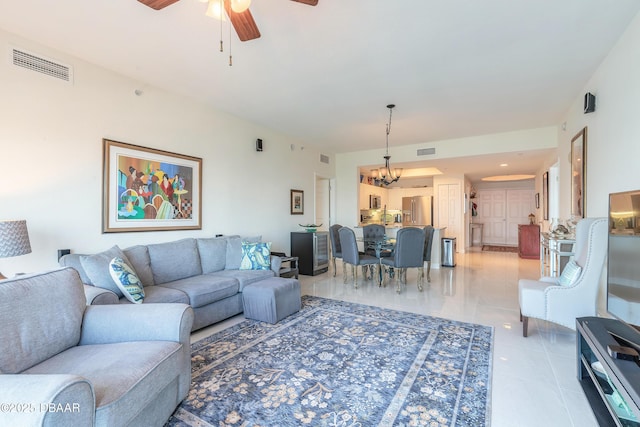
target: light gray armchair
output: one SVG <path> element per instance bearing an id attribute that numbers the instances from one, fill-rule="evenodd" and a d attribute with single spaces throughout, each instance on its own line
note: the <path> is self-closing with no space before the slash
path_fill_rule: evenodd
<path id="1" fill-rule="evenodd" d="M 162 426 L 188 392 L 190 384 L 190 334 L 194 311 L 186 304 L 159 304 L 86 306 L 82 281 L 75 269 L 64 269 L 0 282 L 0 402 L 15 410 L 0 412 L 0 425 L 28 426 Z"/>
<path id="2" fill-rule="evenodd" d="M 569 272 L 566 266 L 560 278 L 552 277 L 542 277 L 537 280 L 519 279 L 519 290 L 520 318 L 523 323 L 523 336 L 528 337 L 528 319 L 531 317 L 559 324 L 575 330 L 576 317 L 596 316 L 598 290 L 607 250 L 607 218 L 586 218 L 579 221 L 576 227 L 574 265 Z M 570 272 L 574 272 L 573 277 L 567 277 Z"/>

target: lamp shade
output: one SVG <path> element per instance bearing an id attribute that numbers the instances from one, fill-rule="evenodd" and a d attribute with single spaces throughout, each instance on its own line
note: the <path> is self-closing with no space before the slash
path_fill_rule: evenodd
<path id="1" fill-rule="evenodd" d="M 27 229 L 26 220 L 15 220 L 11 221 L 0 221 L 0 258 L 12 257 L 31 253 L 31 248 Z"/>

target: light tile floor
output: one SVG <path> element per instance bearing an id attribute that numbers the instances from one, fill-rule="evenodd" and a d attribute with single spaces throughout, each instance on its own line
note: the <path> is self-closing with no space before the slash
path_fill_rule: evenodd
<path id="1" fill-rule="evenodd" d="M 575 332 L 569 329 L 536 319 L 529 319 L 529 338 L 523 338 L 519 315 L 517 282 L 519 278 L 538 278 L 540 261 L 520 259 L 517 254 L 473 251 L 465 254 L 456 254 L 456 268 L 431 269 L 431 284 L 426 283 L 423 293 L 417 290 L 415 269 L 408 272 L 408 285 L 398 295 L 394 283 L 382 288 L 360 276 L 358 288 L 354 288 L 351 278 L 347 284 L 343 283 L 341 260 L 337 261 L 337 276 L 333 277 L 333 271 L 315 276 L 300 276 L 302 294 L 317 296 L 493 326 L 495 328 L 491 412 L 491 425 L 495 427 L 565 427 L 569 426 L 580 427 L 598 426 L 576 378 L 577 374 Z M 196 340 L 243 320 L 241 315 L 192 334 L 192 339 Z"/>

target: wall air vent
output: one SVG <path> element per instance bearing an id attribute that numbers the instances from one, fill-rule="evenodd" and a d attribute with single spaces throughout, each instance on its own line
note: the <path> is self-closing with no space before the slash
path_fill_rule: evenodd
<path id="1" fill-rule="evenodd" d="M 21 49 L 11 48 L 12 62 L 14 66 L 20 67 L 53 77 L 70 83 L 72 82 L 73 72 L 71 67 L 41 56 L 26 51 Z"/>
<path id="2" fill-rule="evenodd" d="M 417 151 L 417 155 L 419 156 L 430 155 L 434 155 L 435 153 L 435 148 L 426 148 L 424 149 L 418 149 Z"/>
<path id="3" fill-rule="evenodd" d="M 328 156 L 321 154 L 320 156 L 320 160 L 322 163 L 329 164 L 329 156 Z"/>

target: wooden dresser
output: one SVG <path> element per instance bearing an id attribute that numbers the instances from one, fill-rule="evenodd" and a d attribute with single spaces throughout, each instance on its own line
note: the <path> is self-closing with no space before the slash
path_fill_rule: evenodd
<path id="1" fill-rule="evenodd" d="M 536 224 L 526 225 L 518 225 L 518 251 L 520 258 L 529 259 L 540 259 L 540 226 Z"/>

